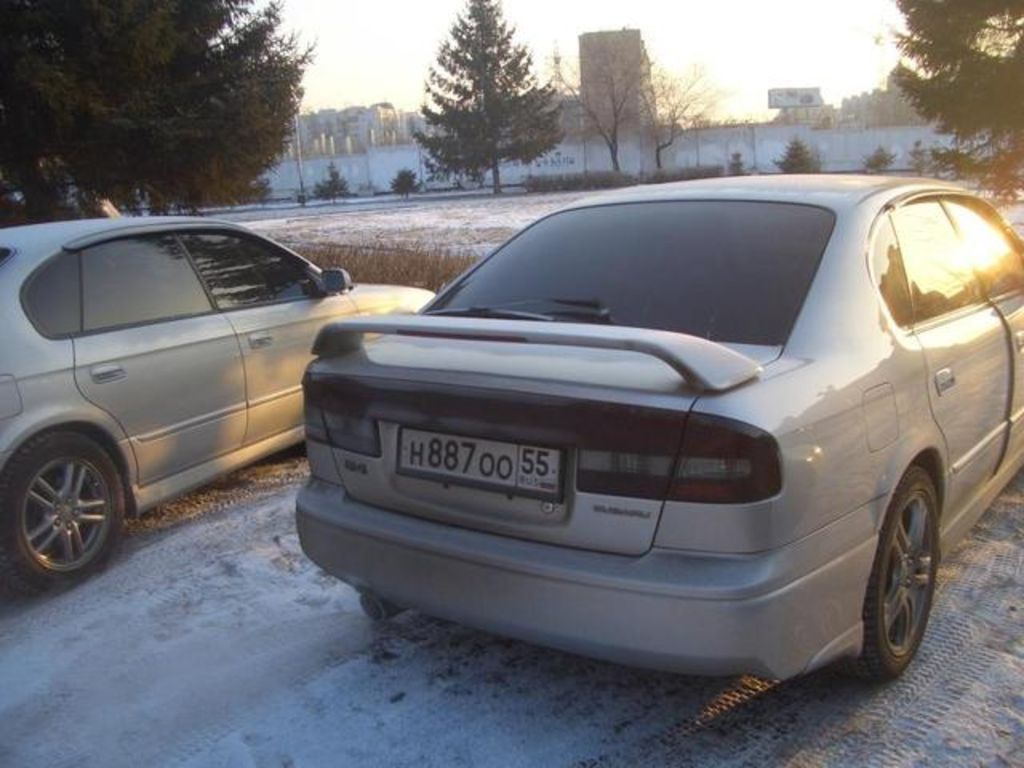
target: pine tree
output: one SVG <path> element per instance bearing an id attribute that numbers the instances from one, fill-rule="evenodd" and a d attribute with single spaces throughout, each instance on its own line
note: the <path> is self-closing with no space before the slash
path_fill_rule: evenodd
<path id="1" fill-rule="evenodd" d="M 896 157 L 895 154 L 885 149 L 883 146 L 879 145 L 873 152 L 865 157 L 863 162 L 865 171 L 870 174 L 882 174 L 891 168 Z"/>
<path id="2" fill-rule="evenodd" d="M 314 196 L 320 199 L 333 201 L 340 197 L 345 197 L 350 193 L 346 179 L 340 175 L 340 173 L 334 163 L 330 162 L 327 169 L 327 177 L 322 181 L 317 183 L 314 187 Z"/>
<path id="3" fill-rule="evenodd" d="M 402 169 L 396 175 L 391 182 L 391 189 L 393 193 L 401 195 L 407 199 L 412 192 L 416 191 L 418 184 L 416 173 L 409 169 Z"/>
<path id="4" fill-rule="evenodd" d="M 561 139 L 553 88 L 539 85 L 532 71 L 532 57 L 525 47 L 514 42 L 514 29 L 505 23 L 499 0 L 468 0 L 463 13 L 458 16 L 439 52 L 436 65 L 431 68 L 425 88 L 431 103 L 421 109 L 429 130 L 416 136 L 429 155 L 428 166 L 433 174 L 441 176 L 465 176 L 478 181 L 490 170 L 494 192 L 501 192 L 500 163 L 504 161 L 531 162 L 552 149 Z"/>
<path id="5" fill-rule="evenodd" d="M 794 137 L 788 144 L 783 157 L 773 161 L 782 173 L 787 174 L 820 173 L 821 169 L 820 157 L 809 146 L 798 138 Z"/>
<path id="6" fill-rule="evenodd" d="M 912 148 L 909 153 L 909 163 L 912 170 L 917 174 L 921 176 L 930 175 L 933 171 L 932 150 L 923 146 L 921 140 L 916 140 Z"/>
<path id="7" fill-rule="evenodd" d="M 1024 3 L 1020 0 L 989 0 L 969 2 L 936 2 L 932 0 L 898 0 L 898 4 L 906 19 L 907 32 L 899 37 L 899 46 L 912 65 L 898 68 L 895 80 L 923 117 L 937 121 L 940 129 L 954 134 L 957 142 L 952 149 L 932 151 L 933 158 L 941 168 L 977 179 L 998 194 L 1009 196 L 1024 188 L 1024 58 Z"/>
<path id="8" fill-rule="evenodd" d="M 105 197 L 128 209 L 144 206 L 157 211 L 239 201 L 251 196 L 260 176 L 277 160 L 290 133 L 301 93 L 300 82 L 311 52 L 299 48 L 294 38 L 280 31 L 280 4 L 243 0 L 192 0 L 185 2 L 19 0 L 0 3 L 0 173 L 24 200 L 25 213 L 32 221 L 54 218 L 73 197 L 84 203 Z"/>

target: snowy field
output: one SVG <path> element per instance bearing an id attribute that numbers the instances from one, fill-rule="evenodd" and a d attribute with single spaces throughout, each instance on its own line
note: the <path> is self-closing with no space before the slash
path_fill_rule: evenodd
<path id="1" fill-rule="evenodd" d="M 404 201 L 397 200 L 348 202 L 314 208 L 247 212 L 233 217 L 255 230 L 293 246 L 332 244 L 411 246 L 437 248 L 459 253 L 485 254 L 527 224 L 544 215 L 592 193 L 568 193 L 528 195 L 520 193 L 510 193 L 498 197 L 479 195 L 455 197 L 422 197 Z"/>
<path id="2" fill-rule="evenodd" d="M 322 573 L 302 556 L 294 527 L 294 497 L 308 471 L 301 455 L 292 452 L 239 472 L 132 524 L 123 550 L 106 572 L 78 587 L 27 602 L 0 597 L 0 767 L 178 766 L 223 768 L 338 766 L 558 766 L 592 768 L 647 766 L 1024 766 L 1024 474 L 1007 489 L 964 544 L 943 562 L 935 612 L 920 655 L 903 680 L 880 688 L 852 682 L 829 670 L 778 685 L 754 678 L 702 679 L 618 667 L 485 634 L 410 612 L 379 626 L 363 617 L 354 591 Z M 578 197 L 574 195 L 512 196 L 333 207 L 245 215 L 255 228 L 290 242 L 432 242 L 444 247 L 484 251 L 527 222 Z M 1024 204 L 1006 212 L 1024 232 Z"/>
<path id="3" fill-rule="evenodd" d="M 294 531 L 293 502 L 306 470 L 302 457 L 292 454 L 246 469 L 135 524 L 120 556 L 105 573 L 75 589 L 31 601 L 0 601 L 0 765 L 84 768 L 91 766 L 287 767 L 328 766 L 555 766 L 597 768 L 644 766 L 1021 766 L 1024 753 L 1024 478 L 1018 478 L 941 568 L 938 602 L 920 655 L 903 680 L 876 689 L 827 671 L 777 685 L 754 678 L 702 679 L 624 668 L 500 638 L 409 612 L 379 626 L 362 616 L 354 591 L 325 575 L 303 557 Z"/>

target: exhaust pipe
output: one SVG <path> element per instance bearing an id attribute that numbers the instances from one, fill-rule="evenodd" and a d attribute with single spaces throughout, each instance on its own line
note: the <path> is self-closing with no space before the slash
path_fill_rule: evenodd
<path id="1" fill-rule="evenodd" d="M 384 621 L 393 617 L 404 611 L 405 609 L 388 601 L 371 591 L 365 590 L 361 590 L 359 599 L 360 605 L 363 611 L 372 621 L 377 622 Z"/>

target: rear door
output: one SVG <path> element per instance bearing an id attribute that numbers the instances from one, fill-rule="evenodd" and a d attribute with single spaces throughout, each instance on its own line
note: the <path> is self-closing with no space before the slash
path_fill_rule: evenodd
<path id="1" fill-rule="evenodd" d="M 81 252 L 82 332 L 74 341 L 76 382 L 84 396 L 113 415 L 129 436 L 138 462 L 140 484 L 148 484 L 238 448 L 242 441 L 246 421 L 244 375 L 238 342 L 228 321 L 214 310 L 182 247 L 171 234 L 120 239 L 87 248 Z"/>
<path id="2" fill-rule="evenodd" d="M 977 493 L 996 471 L 1004 451 L 1010 395 L 1011 367 L 1007 334 L 1001 315 L 986 299 L 950 219 L 938 199 L 926 199 L 899 207 L 891 213 L 909 284 L 914 315 L 914 330 L 923 348 L 928 372 L 927 390 L 932 412 L 946 440 L 950 472 L 947 508 L 957 511 Z"/>
<path id="3" fill-rule="evenodd" d="M 971 198 L 945 200 L 945 205 L 958 230 L 968 258 L 978 275 L 987 294 L 1007 323 L 1012 343 L 1011 352 L 1014 375 L 1009 413 L 1010 433 L 1007 455 L 1011 458 L 1016 457 L 1024 447 L 1024 267 L 1019 240 L 1009 231 L 996 213 L 981 202 Z"/>
<path id="4" fill-rule="evenodd" d="M 190 232 L 182 238 L 213 299 L 237 333 L 244 360 L 248 421 L 244 443 L 250 444 L 300 427 L 303 423 L 301 380 L 306 367 L 312 358 L 311 349 L 317 333 L 326 322 L 356 312 L 355 303 L 346 295 L 324 296 L 309 265 L 285 250 L 263 239 L 232 232 Z"/>

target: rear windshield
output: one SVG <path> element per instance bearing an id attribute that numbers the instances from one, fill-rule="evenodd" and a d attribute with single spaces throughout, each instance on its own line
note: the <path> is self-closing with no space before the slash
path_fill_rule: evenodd
<path id="1" fill-rule="evenodd" d="M 777 345 L 785 342 L 803 302 L 836 221 L 832 211 L 800 204 L 728 201 L 677 201 L 616 204 L 557 213 L 525 230 L 438 298 L 428 311 L 502 307 L 587 322 L 587 311 L 602 309 L 592 321 L 673 331 L 725 342 Z"/>
<path id="2" fill-rule="evenodd" d="M 0 265 L 10 256 L 11 252 L 9 249 L 4 248 L 0 247 Z"/>

